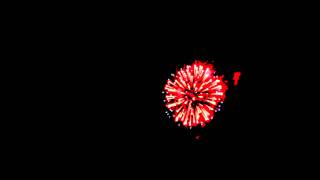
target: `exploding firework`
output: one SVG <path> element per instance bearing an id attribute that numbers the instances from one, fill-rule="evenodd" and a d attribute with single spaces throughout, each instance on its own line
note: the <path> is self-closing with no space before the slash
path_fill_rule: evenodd
<path id="1" fill-rule="evenodd" d="M 223 77 L 215 75 L 216 72 L 212 64 L 196 61 L 191 65 L 185 65 L 182 69 L 178 70 L 176 74 L 172 74 L 173 79 L 168 79 L 164 89 L 166 93 L 165 99 L 166 103 L 166 107 L 171 111 L 175 122 L 182 122 L 183 125 L 190 128 L 199 125 L 203 126 L 211 121 L 214 116 L 215 112 L 220 111 L 220 104 L 224 102 L 225 97 L 225 93 L 227 89 L 227 85 L 223 81 Z"/>

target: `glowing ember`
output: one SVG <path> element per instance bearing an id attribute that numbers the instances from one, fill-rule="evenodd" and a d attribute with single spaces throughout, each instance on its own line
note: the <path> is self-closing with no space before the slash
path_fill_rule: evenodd
<path id="1" fill-rule="evenodd" d="M 212 64 L 210 64 L 198 61 L 195 61 L 192 65 L 188 65 L 182 68 L 174 75 L 172 80 L 168 79 L 166 86 L 165 84 L 166 98 L 166 107 L 171 111 L 176 122 L 182 122 L 183 125 L 187 127 L 191 127 L 199 125 L 199 124 L 203 126 L 207 123 L 211 121 L 214 116 L 215 112 L 219 111 L 220 107 L 219 103 L 222 103 L 225 98 L 225 93 L 227 89 L 226 85 L 223 81 L 222 77 L 214 75 L 215 71 Z"/>
<path id="2" fill-rule="evenodd" d="M 237 86 L 241 73 L 242 72 L 235 72 L 233 78 L 234 82 L 234 86 Z"/>

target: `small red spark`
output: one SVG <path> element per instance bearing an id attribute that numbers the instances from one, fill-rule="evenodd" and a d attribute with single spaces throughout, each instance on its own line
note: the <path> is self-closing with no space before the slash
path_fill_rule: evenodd
<path id="1" fill-rule="evenodd" d="M 241 73 L 242 72 L 235 72 L 233 78 L 234 82 L 234 86 L 237 86 Z"/>

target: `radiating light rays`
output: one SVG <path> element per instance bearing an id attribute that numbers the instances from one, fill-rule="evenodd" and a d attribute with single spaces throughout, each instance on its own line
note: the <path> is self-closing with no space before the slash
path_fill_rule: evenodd
<path id="1" fill-rule="evenodd" d="M 225 98 L 225 93 L 227 89 L 227 85 L 223 81 L 222 77 L 215 75 L 215 70 L 212 64 L 210 64 L 198 61 L 195 61 L 192 65 L 188 65 L 178 70 L 176 74 L 172 75 L 172 80 L 169 79 L 165 87 L 166 96 L 165 97 L 167 102 L 166 107 L 171 111 L 176 122 L 182 122 L 183 125 L 187 127 L 193 127 L 199 125 L 204 125 L 209 122 L 214 117 L 214 113 L 220 108 L 216 106 L 220 103 L 222 103 Z"/>

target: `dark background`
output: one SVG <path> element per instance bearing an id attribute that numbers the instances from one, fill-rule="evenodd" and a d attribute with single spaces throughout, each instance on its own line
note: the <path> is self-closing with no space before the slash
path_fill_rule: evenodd
<path id="1" fill-rule="evenodd" d="M 208 29 L 203 31 L 197 31 L 190 35 L 184 36 L 169 33 L 144 39 L 140 37 L 125 37 L 125 41 L 116 42 L 111 46 L 105 46 L 100 43 L 93 44 L 84 53 L 93 60 L 87 61 L 83 55 L 83 61 L 79 61 L 85 68 L 80 70 L 82 75 L 84 95 L 86 110 L 78 113 L 86 113 L 87 116 L 82 116 L 77 124 L 81 123 L 88 133 L 82 133 L 83 136 L 89 135 L 89 144 L 98 141 L 108 141 L 121 144 L 133 144 L 162 146 L 203 144 L 210 145 L 223 144 L 230 146 L 260 144 L 282 144 L 282 140 L 291 141 L 296 134 L 293 129 L 300 128 L 297 124 L 298 110 L 302 106 L 296 106 L 295 100 L 299 101 L 299 98 L 292 98 L 297 91 L 295 82 L 299 81 L 300 77 L 293 75 L 299 68 L 294 60 L 299 59 L 299 52 L 290 38 L 282 40 L 284 36 L 273 34 L 258 34 L 240 30 L 232 31 L 224 29 L 208 32 Z M 175 67 L 191 62 L 195 59 L 214 61 L 218 71 L 225 76 L 232 83 L 233 72 L 238 71 L 243 72 L 237 87 L 230 87 L 225 105 L 212 123 L 202 130 L 191 131 L 176 127 L 168 121 L 163 119 L 163 106 L 161 93 L 164 83 L 170 74 L 174 73 Z M 202 136 L 201 140 L 196 142 L 191 138 L 198 133 Z"/>
<path id="2" fill-rule="evenodd" d="M 99 145 L 100 140 L 136 148 L 147 146 L 164 147 L 178 146 L 197 146 L 230 147 L 242 146 L 248 148 L 253 145 L 282 144 L 282 139 L 287 138 L 292 131 L 289 127 L 295 122 L 286 112 L 286 108 L 294 106 L 288 98 L 286 86 L 287 81 L 286 76 L 290 76 L 285 68 L 281 63 L 283 52 L 287 48 L 279 47 L 278 42 L 271 43 L 267 37 L 260 37 L 256 38 L 245 35 L 230 35 L 226 33 L 216 33 L 194 38 L 181 38 L 173 40 L 169 38 L 157 39 L 144 45 L 134 44 L 112 48 L 111 54 L 98 54 L 97 64 L 93 64 L 88 80 L 89 86 L 85 89 L 90 89 L 89 102 L 86 106 L 89 110 L 88 119 L 81 117 L 83 124 L 89 135 L 89 143 Z M 214 60 L 217 70 L 222 74 L 232 83 L 233 72 L 238 71 L 243 72 L 237 87 L 230 86 L 225 104 L 210 125 L 203 129 L 188 130 L 177 127 L 168 120 L 164 119 L 164 111 L 161 93 L 164 84 L 169 75 L 175 72 L 175 67 L 191 62 L 195 59 L 208 60 Z M 201 137 L 199 141 L 193 140 L 196 135 Z M 198 38 L 203 41 L 191 41 Z M 110 60 L 103 60 L 110 57 Z"/>
<path id="3" fill-rule="evenodd" d="M 206 147 L 231 151 L 235 149 L 244 152 L 277 150 L 285 148 L 286 150 L 309 144 L 315 136 L 314 119 L 309 115 L 310 107 L 307 102 L 312 96 L 313 82 L 310 78 L 315 71 L 311 71 L 312 47 L 308 46 L 308 40 L 313 38 L 297 28 L 297 21 L 273 18 L 263 16 L 256 18 L 250 15 L 246 16 L 227 16 L 223 14 L 209 21 L 198 19 L 169 19 L 165 21 L 133 21 L 129 20 L 125 21 L 118 20 L 111 26 L 101 24 L 99 20 L 90 20 L 83 33 L 77 34 L 78 30 L 70 31 L 65 48 L 58 47 L 68 52 L 69 56 L 63 56 L 72 60 L 66 68 L 70 75 L 70 79 L 66 79 L 66 85 L 73 88 L 67 91 L 68 102 L 63 110 L 71 115 L 64 116 L 68 121 L 60 120 L 65 124 L 64 128 L 69 135 L 64 142 L 85 149 L 102 152 L 112 149 L 123 151 L 127 153 L 138 151 L 159 154 L 158 150 L 165 149 L 159 152 L 171 152 L 173 147 Z M 238 71 L 242 73 L 238 87 L 230 87 L 227 98 L 222 110 L 206 128 L 191 130 L 176 127 L 170 120 L 165 120 L 161 93 L 165 81 L 171 73 L 174 73 L 175 67 L 191 62 L 196 59 L 214 61 L 218 71 L 225 76 L 232 83 L 233 72 Z M 200 141 L 193 140 L 196 135 L 200 135 Z"/>
<path id="4" fill-rule="evenodd" d="M 230 174 L 237 174 L 229 166 L 234 165 L 235 169 L 243 169 L 250 173 L 264 168 L 265 162 L 271 162 L 271 167 L 278 165 L 278 170 L 282 171 L 284 166 L 280 162 L 295 162 L 300 159 L 313 160 L 312 152 L 316 152 L 319 139 L 317 93 L 318 95 L 318 35 L 316 10 L 303 9 L 299 3 L 296 7 L 290 7 L 291 4 L 258 5 L 250 4 L 219 6 L 201 4 L 208 8 L 194 6 L 193 1 L 190 8 L 168 4 L 135 7 L 124 3 L 116 8 L 110 5 L 80 8 L 73 4 L 69 7 L 62 5 L 64 12 L 54 9 L 50 13 L 46 7 L 36 8 L 47 12 L 49 17 L 35 11 L 33 16 L 17 15 L 24 23 L 13 20 L 20 27 L 14 27 L 12 43 L 21 47 L 24 51 L 14 50 L 13 55 L 21 55 L 23 63 L 12 61 L 24 70 L 18 79 L 26 80 L 22 87 L 15 88 L 18 99 L 21 95 L 28 98 L 23 103 L 12 101 L 22 107 L 27 113 L 16 109 L 14 113 L 23 116 L 13 123 L 20 124 L 22 130 L 17 139 L 25 141 L 17 150 L 26 150 L 25 156 L 32 158 L 29 162 L 34 162 L 33 156 L 27 152 L 28 150 L 40 157 L 43 162 L 51 162 L 47 157 L 56 161 L 55 167 L 63 167 L 67 171 L 72 168 L 78 169 L 74 164 L 83 168 L 89 166 L 96 170 L 109 170 L 114 168 L 122 170 L 117 175 L 132 175 L 123 170 L 137 168 L 144 174 L 150 171 L 138 166 L 141 164 L 164 175 L 169 170 L 188 175 L 191 171 L 201 174 L 215 175 L 218 170 L 211 166 L 216 163 Z M 164 108 L 161 93 L 165 81 L 177 66 L 191 62 L 195 59 L 214 61 L 218 71 L 230 81 L 234 71 L 240 71 L 242 75 L 237 87 L 231 86 L 222 110 L 208 126 L 202 129 L 187 130 L 176 126 L 169 120 L 164 119 Z M 199 158 L 206 163 L 191 163 Z M 195 140 L 194 136 L 200 136 L 200 140 Z M 218 161 L 226 163 L 222 167 Z M 310 163 L 297 163 L 303 166 Z M 153 160 L 162 160 L 162 164 Z M 246 163 L 254 167 L 247 168 Z M 184 170 L 175 170 L 178 166 Z M 12 80 L 13 85 L 19 81 Z M 193 169 L 201 167 L 201 171 Z M 26 76 L 31 73 L 33 77 Z M 172 162 L 180 164 L 175 166 Z"/>

